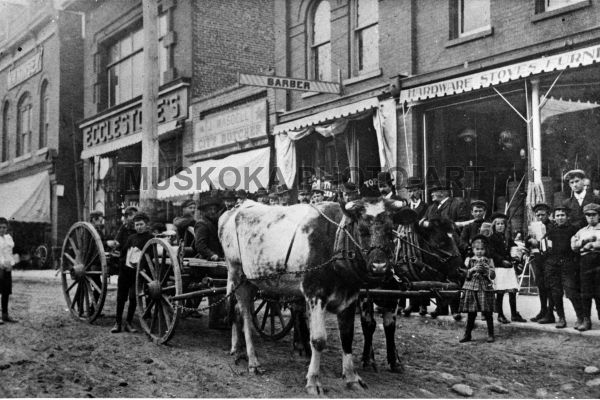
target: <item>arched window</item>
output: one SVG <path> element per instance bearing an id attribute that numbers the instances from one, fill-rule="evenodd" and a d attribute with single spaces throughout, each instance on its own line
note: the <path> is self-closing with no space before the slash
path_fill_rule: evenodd
<path id="1" fill-rule="evenodd" d="M 9 157 L 9 131 L 8 133 L 9 125 L 9 102 L 6 100 L 3 106 L 2 117 L 2 148 L 1 161 L 3 162 L 8 161 Z"/>
<path id="2" fill-rule="evenodd" d="M 43 148 L 47 146 L 48 133 L 49 127 L 49 114 L 48 109 L 49 105 L 48 82 L 44 80 L 40 93 L 40 118 L 39 141 L 39 149 Z"/>
<path id="3" fill-rule="evenodd" d="M 19 100 L 17 108 L 18 112 L 17 115 L 17 151 L 16 153 L 17 157 L 29 153 L 31 150 L 31 110 L 32 112 L 31 96 L 26 92 Z"/>
<path id="4" fill-rule="evenodd" d="M 314 14 L 312 20 L 312 34 L 311 53 L 313 78 L 317 80 L 327 81 L 331 81 L 331 24 L 330 5 L 328 0 L 323 0 L 317 3 L 314 9 Z"/>

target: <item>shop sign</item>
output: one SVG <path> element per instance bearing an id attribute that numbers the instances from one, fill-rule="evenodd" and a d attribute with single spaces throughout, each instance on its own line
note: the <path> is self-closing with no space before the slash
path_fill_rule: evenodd
<path id="1" fill-rule="evenodd" d="M 507 82 L 532 75 L 550 71 L 589 65 L 600 60 L 600 45 L 589 47 L 568 52 L 514 64 L 478 73 L 412 88 L 402 89 L 400 96 L 400 102 L 409 102 L 460 93 L 489 86 Z"/>
<path id="2" fill-rule="evenodd" d="M 194 151 L 204 151 L 267 136 L 267 100 L 265 99 L 230 108 L 225 111 L 207 115 L 203 118 L 194 122 Z"/>
<path id="3" fill-rule="evenodd" d="M 7 85 L 9 89 L 16 86 L 21 83 L 38 73 L 42 71 L 42 52 L 38 51 L 33 56 L 29 58 L 17 67 L 12 68 L 8 71 L 7 80 Z"/>
<path id="4" fill-rule="evenodd" d="M 295 78 L 282 77 L 266 75 L 239 74 L 239 84 L 244 85 L 266 87 L 276 89 L 297 90 L 301 91 L 339 94 L 341 91 L 341 85 L 338 83 L 332 82 L 308 80 Z"/>
<path id="5" fill-rule="evenodd" d="M 81 125 L 84 141 L 84 147 L 88 148 L 120 139 L 134 134 L 142 130 L 142 104 L 140 100 L 133 105 L 121 110 L 116 111 L 103 118 L 92 121 Z M 157 104 L 157 123 L 162 124 L 167 123 L 175 120 L 187 118 L 188 114 L 187 89 L 182 87 L 181 89 L 163 94 L 159 97 Z"/>

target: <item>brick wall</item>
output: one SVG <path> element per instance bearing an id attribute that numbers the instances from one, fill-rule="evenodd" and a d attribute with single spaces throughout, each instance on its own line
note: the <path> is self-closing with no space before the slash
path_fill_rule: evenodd
<path id="1" fill-rule="evenodd" d="M 193 14 L 193 82 L 192 97 L 201 97 L 215 91 L 236 84 L 238 72 L 267 74 L 269 69 L 274 67 L 273 51 L 274 47 L 273 20 L 274 0 L 223 0 L 218 2 L 210 0 L 198 0 L 192 2 Z"/>

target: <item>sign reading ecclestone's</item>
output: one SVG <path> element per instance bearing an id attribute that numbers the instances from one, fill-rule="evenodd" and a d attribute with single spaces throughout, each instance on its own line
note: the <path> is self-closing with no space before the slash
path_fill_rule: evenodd
<path id="1" fill-rule="evenodd" d="M 194 152 L 210 150 L 224 147 L 238 143 L 260 138 L 267 136 L 267 100 L 263 99 L 233 107 L 224 111 L 206 115 L 205 117 L 194 122 Z"/>
<path id="2" fill-rule="evenodd" d="M 9 89 L 23 82 L 38 73 L 42 71 L 42 52 L 38 51 L 32 56 L 24 61 L 23 63 L 16 67 L 12 68 L 8 71 L 7 80 L 7 85 Z"/>

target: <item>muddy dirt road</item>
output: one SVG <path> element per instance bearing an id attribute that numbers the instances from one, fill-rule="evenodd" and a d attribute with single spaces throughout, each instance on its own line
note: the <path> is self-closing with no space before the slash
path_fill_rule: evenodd
<path id="1" fill-rule="evenodd" d="M 20 323 L 0 325 L 0 397 L 305 397 L 304 380 L 309 361 L 292 353 L 290 336 L 276 343 L 256 338 L 260 360 L 268 372 L 261 376 L 248 375 L 245 364 L 235 365 L 228 353 L 230 333 L 206 328 L 208 317 L 183 320 L 169 346 L 157 346 L 147 340 L 144 334 L 110 334 L 114 314 L 115 290 L 110 290 L 103 316 L 94 326 L 74 321 L 67 312 L 61 289 L 57 280 L 48 281 L 16 279 L 11 304 L 13 313 Z M 600 367 L 600 342 L 595 338 L 541 332 L 497 326 L 497 342 L 485 344 L 485 330 L 480 320 L 474 334 L 476 342 L 461 345 L 457 343 L 464 325 L 414 317 L 398 319 L 397 342 L 406 370 L 401 376 L 386 371 L 382 329 L 376 331 L 376 346 L 380 372 L 360 371 L 362 378 L 369 386 L 365 392 L 353 392 L 346 389 L 341 378 L 340 346 L 334 317 L 329 318 L 329 345 L 322 359 L 322 381 L 329 397 L 462 397 L 450 388 L 458 382 L 473 388 L 475 397 L 557 397 L 600 398 L 600 386 L 590 386 L 598 376 L 584 374 L 583 367 L 593 365 Z M 358 334 L 355 341 L 355 359 L 358 364 L 363 338 Z M 357 332 L 361 331 L 357 318 Z"/>

